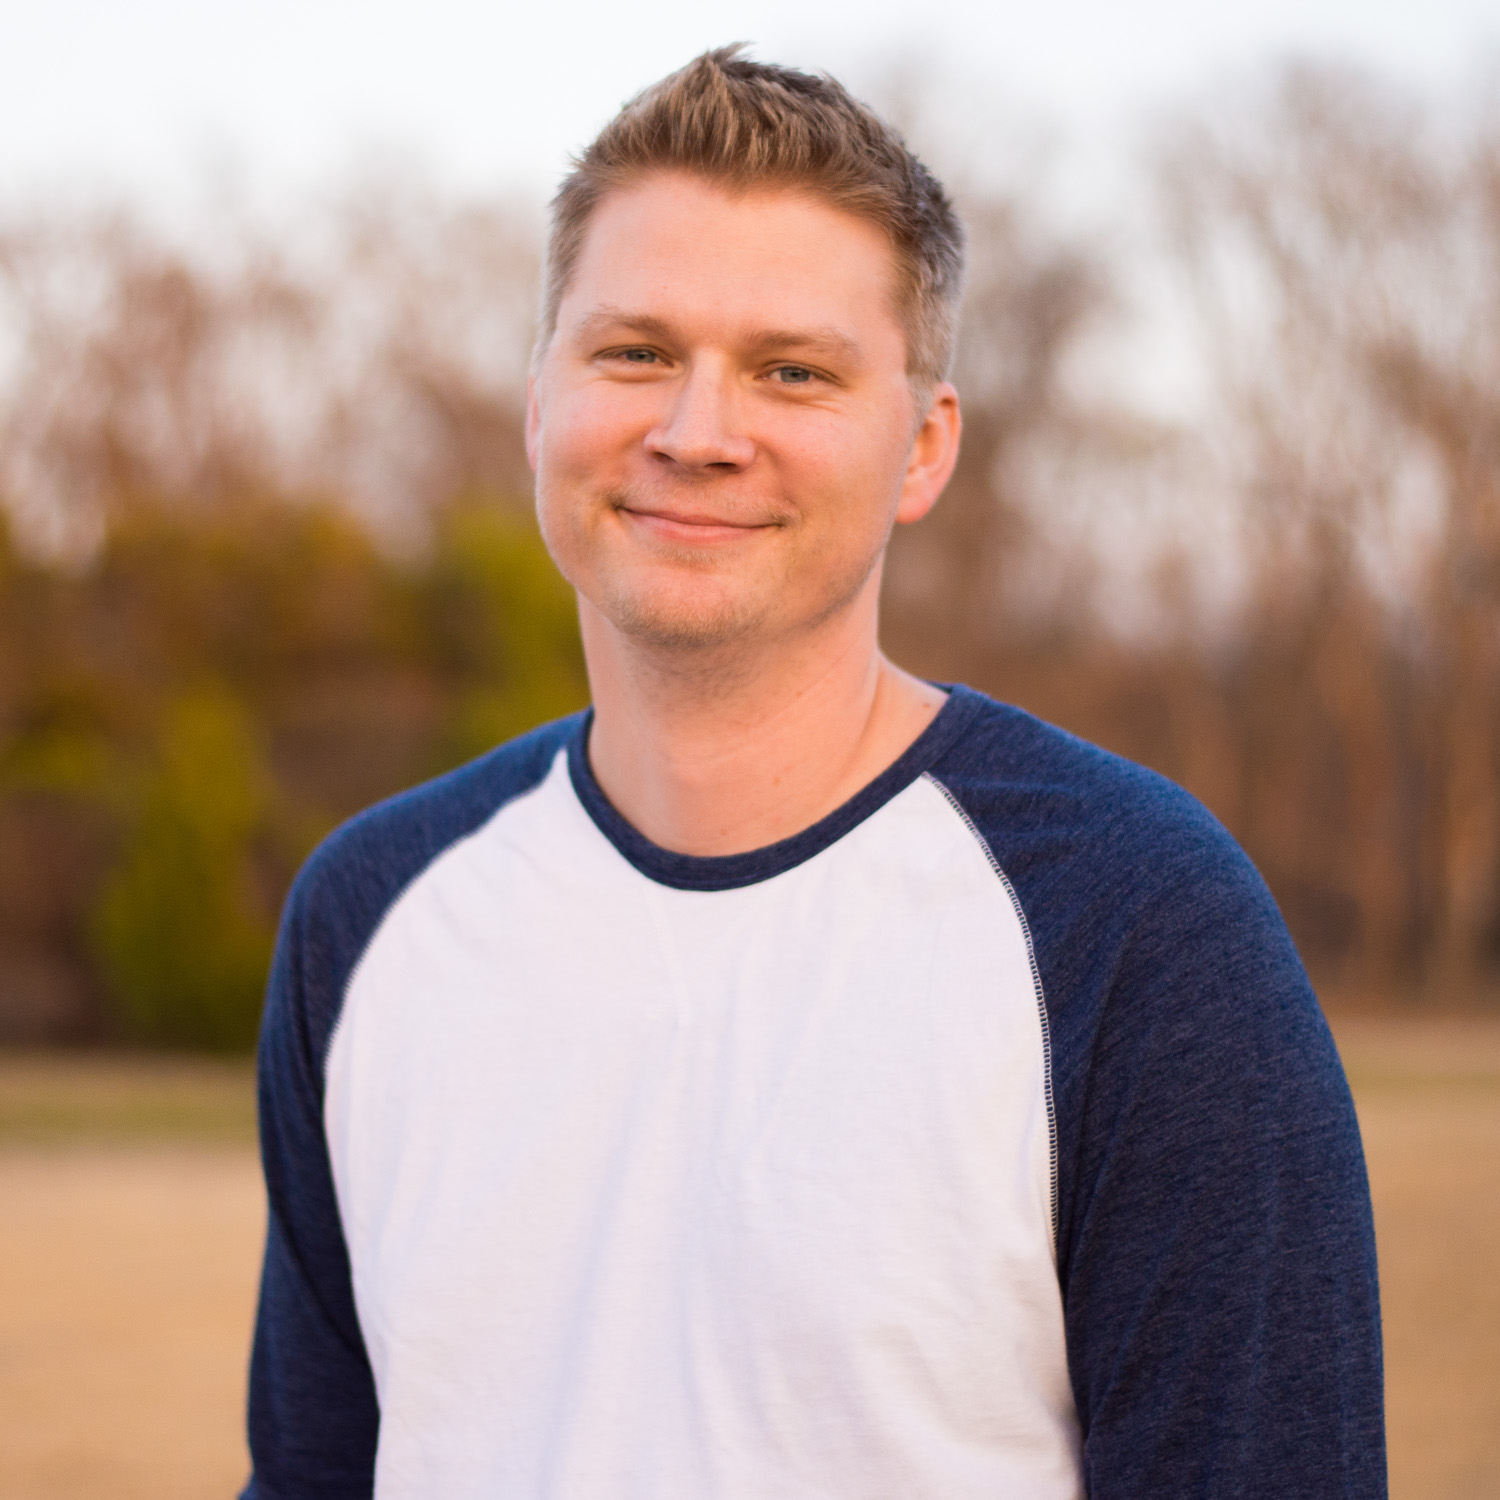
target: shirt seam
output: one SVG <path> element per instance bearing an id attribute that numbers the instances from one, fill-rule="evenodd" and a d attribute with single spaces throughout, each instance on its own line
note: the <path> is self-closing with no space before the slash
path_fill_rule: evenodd
<path id="1" fill-rule="evenodd" d="M 930 770 L 920 778 L 933 786 L 952 809 L 980 848 L 1007 895 L 1019 923 L 1025 944 L 1041 1032 L 1043 1069 L 1044 1101 L 1048 1132 L 1050 1220 L 1055 1258 L 1058 1252 L 1059 1218 L 1059 1169 L 1058 1134 L 1053 1081 L 1053 1065 L 1050 1027 L 1044 989 L 1030 926 L 1017 892 L 988 842 L 954 793 Z"/>

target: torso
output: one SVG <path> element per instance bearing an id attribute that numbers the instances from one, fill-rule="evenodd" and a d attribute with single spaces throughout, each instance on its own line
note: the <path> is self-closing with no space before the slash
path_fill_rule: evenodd
<path id="1" fill-rule="evenodd" d="M 325 1121 L 359 1314 L 382 1408 L 376 1494 L 396 1498 L 715 1496 L 722 1500 L 1070 1497 L 1082 1494 L 1054 1249 L 1056 1175 L 1045 1021 L 1023 917 L 985 845 L 936 780 L 920 776 L 810 858 L 721 889 L 693 889 L 692 860 L 642 870 L 591 816 L 561 751 L 546 778 L 432 863 L 389 910 L 352 975 L 327 1061 Z"/>

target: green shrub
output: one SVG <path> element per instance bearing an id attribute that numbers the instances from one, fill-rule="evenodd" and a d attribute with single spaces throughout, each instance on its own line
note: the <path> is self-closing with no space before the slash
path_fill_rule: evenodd
<path id="1" fill-rule="evenodd" d="M 156 764 L 143 789 L 138 812 L 116 865 L 103 884 L 94 925 L 98 953 L 122 1029 L 135 1040 L 225 1050 L 247 1048 L 254 1040 L 274 934 L 269 920 L 255 908 L 252 851 L 270 807 L 269 785 L 249 716 L 239 702 L 223 689 L 209 688 L 178 698 L 166 714 Z"/>
<path id="2" fill-rule="evenodd" d="M 428 586 L 432 631 L 443 665 L 456 689 L 455 707 L 443 751 L 449 763 L 470 759 L 545 721 L 571 713 L 588 704 L 588 691 L 573 591 L 556 570 L 533 523 L 493 502 L 474 501 L 457 506 L 444 517 Z"/>

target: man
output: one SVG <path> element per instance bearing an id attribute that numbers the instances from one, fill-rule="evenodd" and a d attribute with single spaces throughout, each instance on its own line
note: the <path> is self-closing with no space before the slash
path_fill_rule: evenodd
<path id="1" fill-rule="evenodd" d="M 959 404 L 945 379 L 960 272 L 960 230 L 942 190 L 890 130 L 831 81 L 745 61 L 732 49 L 708 54 L 629 104 L 584 155 L 557 197 L 527 429 L 543 537 L 577 595 L 595 707 L 356 818 L 313 856 L 288 902 L 263 1028 L 260 1093 L 270 1226 L 251 1387 L 252 1496 L 459 1500 L 962 1500 L 966 1497 L 1377 1496 L 1384 1492 L 1378 1309 L 1369 1205 L 1353 1111 L 1329 1034 L 1269 894 L 1220 826 L 1170 784 L 970 691 L 917 682 L 879 654 L 876 599 L 888 530 L 933 505 L 956 459 Z"/>

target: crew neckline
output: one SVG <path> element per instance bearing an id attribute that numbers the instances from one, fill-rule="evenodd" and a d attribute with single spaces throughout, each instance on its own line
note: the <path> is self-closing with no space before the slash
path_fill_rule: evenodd
<path id="1" fill-rule="evenodd" d="M 985 701 L 981 695 L 960 685 L 934 684 L 945 689 L 949 696 L 927 727 L 892 764 L 828 815 L 788 838 L 751 850 L 721 856 L 696 856 L 668 850 L 645 837 L 619 813 L 602 791 L 589 764 L 587 746 L 594 715 L 591 707 L 581 718 L 567 745 L 568 768 L 574 792 L 598 830 L 637 871 L 658 884 L 684 890 L 721 891 L 759 883 L 800 865 L 838 841 L 928 771 L 971 723 Z"/>

